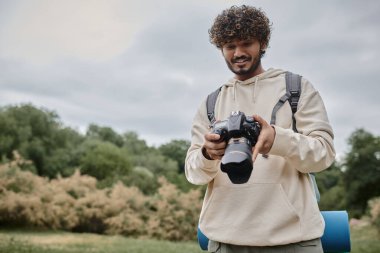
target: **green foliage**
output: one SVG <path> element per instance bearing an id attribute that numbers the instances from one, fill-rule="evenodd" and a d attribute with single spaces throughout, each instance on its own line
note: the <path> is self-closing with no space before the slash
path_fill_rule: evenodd
<path id="1" fill-rule="evenodd" d="M 321 198 L 319 204 L 321 210 L 345 210 L 347 209 L 346 200 L 346 193 L 344 187 L 341 185 L 337 185 L 329 189 L 323 194 L 322 193 Z"/>
<path id="2" fill-rule="evenodd" d="M 75 146 L 82 141 L 82 137 L 78 133 L 71 129 L 63 126 L 59 119 L 58 115 L 54 112 L 42 108 L 38 109 L 30 104 L 25 104 L 17 106 L 0 107 L 0 156 L 11 159 L 14 150 L 18 150 L 22 156 L 33 161 L 36 170 L 39 175 L 53 177 L 64 168 L 70 166 L 71 158 L 70 150 Z M 60 158 L 64 152 L 67 157 Z"/>
<path id="3" fill-rule="evenodd" d="M 37 108 L 30 104 L 0 107 L 0 165 L 18 158 L 15 150 L 31 162 L 16 165 L 21 169 L 52 179 L 58 176 L 71 177 L 78 168 L 83 173 L 97 178 L 97 188 L 105 189 L 112 187 L 119 181 L 129 187 L 137 187 L 144 194 L 154 197 L 160 186 L 158 179 L 162 175 L 180 191 L 186 193 L 199 188 L 188 183 L 183 173 L 186 153 L 191 142 L 184 140 L 173 140 L 158 147 L 148 146 L 145 140 L 141 139 L 136 132 L 130 131 L 120 134 L 109 127 L 90 124 L 85 135 L 69 127 L 64 126 L 55 112 L 42 108 Z M 321 195 L 320 208 L 326 210 L 349 209 L 351 217 L 359 217 L 366 213 L 368 200 L 380 195 L 380 142 L 379 137 L 374 136 L 362 129 L 352 132 L 349 142 L 350 148 L 343 164 L 334 163 L 329 169 L 317 174 L 317 180 Z M 23 182 L 15 181 L 10 187 L 16 191 L 22 186 Z"/>
<path id="4" fill-rule="evenodd" d="M 86 135 L 88 138 L 92 138 L 107 142 L 113 143 L 115 145 L 119 147 L 123 146 L 124 142 L 122 136 L 115 132 L 112 128 L 108 127 L 101 127 L 94 124 L 90 124 L 87 131 Z"/>
<path id="5" fill-rule="evenodd" d="M 335 162 L 327 169 L 321 172 L 316 174 L 316 178 L 318 182 L 318 187 L 321 194 L 323 194 L 330 189 L 339 184 L 341 184 L 343 173 L 339 165 Z"/>
<path id="6" fill-rule="evenodd" d="M 164 144 L 159 147 L 159 151 L 165 156 L 177 162 L 178 166 L 178 171 L 180 172 L 184 172 L 185 160 L 187 152 L 190 146 L 190 142 L 187 140 L 172 140 L 172 141 L 166 144 Z"/>
<path id="7" fill-rule="evenodd" d="M 131 165 L 128 159 L 128 155 L 115 145 L 109 142 L 104 142 L 96 140 L 87 140 L 83 145 L 83 152 L 81 160 L 80 159 L 81 171 L 82 173 L 90 175 L 100 180 L 103 180 L 111 176 L 118 176 L 127 175 L 131 169 Z"/>
<path id="8" fill-rule="evenodd" d="M 316 174 L 316 178 L 321 197 L 319 204 L 320 210 L 346 210 L 346 205 L 345 190 L 342 179 L 343 173 L 340 167 L 337 163 L 333 163 L 328 169 Z"/>
<path id="9" fill-rule="evenodd" d="M 352 216 L 359 217 L 364 214 L 367 208 L 368 200 L 372 198 L 380 195 L 380 137 L 376 137 L 362 129 L 357 129 L 351 136 L 349 140 L 350 150 L 346 157 L 345 163 L 344 184 L 346 192 L 347 204 L 350 208 Z"/>
<path id="10" fill-rule="evenodd" d="M 187 191 L 192 187 L 186 180 L 184 176 L 177 173 L 183 170 L 185 157 L 189 142 L 184 140 L 174 140 L 157 148 L 148 146 L 144 140 L 140 139 L 137 133 L 132 131 L 119 134 L 109 127 L 100 126 L 93 124 L 89 125 L 85 136 L 70 128 L 63 126 L 57 114 L 42 108 L 37 108 L 29 104 L 17 106 L 11 106 L 0 108 L 0 156 L 3 162 L 13 158 L 13 151 L 17 149 L 24 158 L 32 160 L 33 164 L 23 165 L 23 169 L 34 171 L 39 175 L 54 178 L 58 175 L 66 177 L 72 175 L 77 168 L 81 169 L 82 173 L 96 177 L 101 188 L 110 187 L 119 180 L 130 186 L 138 186 L 145 194 L 154 194 L 159 185 L 156 179 L 160 176 L 166 176 L 169 181 L 178 185 L 180 189 Z"/>
<path id="11" fill-rule="evenodd" d="M 351 217 L 359 218 L 365 214 L 368 206 L 368 201 L 373 198 L 380 195 L 380 166 L 380 138 L 373 135 L 363 129 L 358 129 L 352 133 L 348 141 L 350 149 L 345 158 L 342 164 L 335 163 L 328 169 L 316 175 L 318 186 L 321 193 L 321 198 L 319 205 L 322 210 L 340 210 L 345 209 L 349 211 Z"/>
<path id="12" fill-rule="evenodd" d="M 133 168 L 130 174 L 126 177 L 124 177 L 120 178 L 120 182 L 121 181 L 127 186 L 134 186 L 138 188 L 145 194 L 149 195 L 153 195 L 157 190 L 159 186 L 157 179 L 153 172 L 145 167 L 138 166 Z"/>
<path id="13" fill-rule="evenodd" d="M 152 193 L 158 188 L 157 178 L 160 176 L 164 176 L 172 183 L 178 186 L 180 190 L 187 191 L 196 188 L 188 183 L 183 174 L 178 174 L 180 166 L 184 167 L 184 162 L 189 142 L 184 140 L 173 140 L 166 144 L 161 145 L 158 149 L 148 146 L 145 141 L 139 138 L 137 133 L 133 132 L 127 132 L 123 135 L 124 139 L 124 148 L 131 156 L 131 161 L 134 168 L 144 168 L 150 171 L 154 175 L 154 179 L 145 177 L 146 182 L 141 181 L 144 176 L 135 171 L 131 172 L 132 174 L 127 178 L 121 180 L 128 185 L 134 185 L 136 186 L 149 185 L 147 189 L 141 188 L 145 193 Z"/>
<path id="14" fill-rule="evenodd" d="M 132 131 L 131 131 L 123 134 L 124 144 L 124 148 L 129 151 L 127 152 L 134 155 L 146 155 L 148 151 L 149 152 L 153 150 L 154 149 L 147 146 L 146 141 L 139 138 L 137 133 Z"/>

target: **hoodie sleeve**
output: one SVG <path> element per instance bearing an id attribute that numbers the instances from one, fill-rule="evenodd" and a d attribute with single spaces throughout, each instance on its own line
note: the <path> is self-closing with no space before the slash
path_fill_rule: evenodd
<path id="1" fill-rule="evenodd" d="M 220 164 L 220 160 L 209 160 L 203 156 L 202 149 L 201 151 L 204 141 L 204 135 L 211 130 L 209 130 L 209 125 L 210 123 L 207 116 L 206 107 L 206 102 L 204 101 L 201 105 L 196 114 L 193 121 L 191 132 L 192 137 L 191 144 L 186 156 L 185 165 L 185 173 L 186 177 L 189 182 L 197 185 L 201 185 L 209 183 L 216 175 Z"/>
<path id="2" fill-rule="evenodd" d="M 317 172 L 324 170 L 332 164 L 335 158 L 335 153 L 333 141 L 333 130 L 329 123 L 327 113 L 324 104 L 320 95 L 306 79 L 302 79 L 302 90 L 297 111 L 295 114 L 296 126 L 299 133 L 295 133 L 292 129 L 285 129 L 274 125 L 276 133 L 275 139 L 271 150 L 269 154 L 281 156 L 288 160 L 291 166 L 304 173 Z"/>

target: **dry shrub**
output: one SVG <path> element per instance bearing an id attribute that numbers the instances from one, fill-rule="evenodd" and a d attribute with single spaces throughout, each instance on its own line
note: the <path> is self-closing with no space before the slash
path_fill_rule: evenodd
<path id="1" fill-rule="evenodd" d="M 159 180 L 160 187 L 154 196 L 144 195 L 137 187 L 128 187 L 120 182 L 110 188 L 98 189 L 96 179 L 90 176 L 82 175 L 77 170 L 72 176 L 65 178 L 59 177 L 50 181 L 27 171 L 22 171 L 19 167 L 21 163 L 28 162 L 19 157 L 14 161 L 0 165 L 0 224 L 9 225 L 20 225 L 33 226 L 72 231 L 104 233 L 111 234 L 119 234 L 136 237 L 146 237 L 173 240 L 190 240 L 195 238 L 199 212 L 201 207 L 201 192 L 197 190 L 192 190 L 186 193 L 182 192 L 174 185 L 170 183 L 162 176 Z"/>
<path id="2" fill-rule="evenodd" d="M 107 225 L 107 234 L 118 234 L 134 236 L 140 236 L 146 234 L 145 222 L 149 216 L 149 211 L 148 206 L 149 202 L 149 198 L 142 193 L 137 187 L 127 187 L 119 181 L 109 192 L 110 205 L 106 207 L 106 212 L 111 215 L 104 221 Z"/>
<path id="3" fill-rule="evenodd" d="M 23 224 L 40 226 L 44 226 L 48 221 L 44 213 L 47 207 L 38 195 L 43 190 L 43 186 L 49 181 L 47 179 L 39 177 L 28 171 L 22 171 L 18 168 L 23 164 L 29 162 L 24 160 L 15 152 L 15 160 L 5 164 L 0 165 L 0 223 L 7 223 L 12 225 Z"/>
<path id="4" fill-rule="evenodd" d="M 184 193 L 178 190 L 176 186 L 170 183 L 163 177 L 159 178 L 160 187 L 156 196 L 152 199 L 151 204 L 154 211 L 150 217 L 147 225 L 148 227 L 148 233 L 151 237 L 170 240 L 189 240 L 194 239 L 201 205 L 200 198 L 200 191 L 196 190 L 192 190 L 187 193 Z"/>
<path id="5" fill-rule="evenodd" d="M 50 181 L 50 185 L 46 187 L 47 191 L 45 197 L 46 199 L 50 198 L 50 202 L 52 206 L 53 215 L 57 216 L 59 226 L 58 228 L 69 230 L 85 232 L 102 232 L 104 225 L 98 221 L 102 216 L 97 214 L 94 208 L 98 208 L 98 201 L 102 201 L 102 191 L 97 190 L 96 185 L 97 181 L 95 178 L 85 175 L 80 174 L 79 170 L 76 170 L 72 176 L 65 178 L 58 176 L 58 178 Z M 99 198 L 92 196 L 95 194 L 99 194 Z M 50 191 L 53 195 L 49 194 Z"/>
<path id="6" fill-rule="evenodd" d="M 371 218 L 371 221 L 375 226 L 380 233 L 380 197 L 376 197 L 378 198 L 374 198 L 369 201 L 369 205 Z"/>

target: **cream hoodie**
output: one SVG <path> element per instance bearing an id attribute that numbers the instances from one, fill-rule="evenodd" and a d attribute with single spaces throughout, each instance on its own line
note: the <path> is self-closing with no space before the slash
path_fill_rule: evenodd
<path id="1" fill-rule="evenodd" d="M 210 123 L 207 117 L 206 102 L 202 103 L 195 116 L 192 128 L 192 142 L 187 154 L 185 169 L 186 176 L 189 182 L 199 185 L 208 184 L 200 217 L 199 226 L 203 233 L 211 240 L 236 245 L 265 246 L 280 245 L 318 238 L 322 236 L 324 228 L 324 223 L 307 173 L 321 171 L 330 166 L 334 159 L 333 134 L 322 99 L 319 94 L 307 80 L 302 77 L 301 88 L 301 95 L 295 116 L 298 133 L 292 131 L 292 113 L 289 103 L 285 103 L 278 111 L 275 128 L 276 134 L 274 142 L 267 159 L 259 155 L 254 164 L 252 173 L 248 182 L 244 184 L 232 184 L 227 175 L 220 170 L 220 160 L 208 160 L 202 155 L 201 148 L 204 142 L 204 135 L 209 132 Z M 216 103 L 215 110 L 216 119 L 223 120 L 227 118 L 231 112 L 239 110 L 248 115 L 258 114 L 270 123 L 272 110 L 277 102 L 286 93 L 285 80 L 285 72 L 281 70 L 269 69 L 263 73 L 244 81 L 233 79 L 223 86 Z"/>

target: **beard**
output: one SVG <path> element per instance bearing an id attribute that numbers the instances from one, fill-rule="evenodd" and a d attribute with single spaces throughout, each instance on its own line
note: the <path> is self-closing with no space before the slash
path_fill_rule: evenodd
<path id="1" fill-rule="evenodd" d="M 232 72 L 238 76 L 247 76 L 253 74 L 261 64 L 261 55 L 259 56 L 254 58 L 251 64 L 252 65 L 247 68 L 247 67 L 238 68 L 240 67 L 234 68 L 233 64 L 239 61 L 240 60 L 244 60 L 251 61 L 252 58 L 251 57 L 247 57 L 245 56 L 233 58 L 230 63 L 227 59 L 226 62 L 228 67 Z"/>

